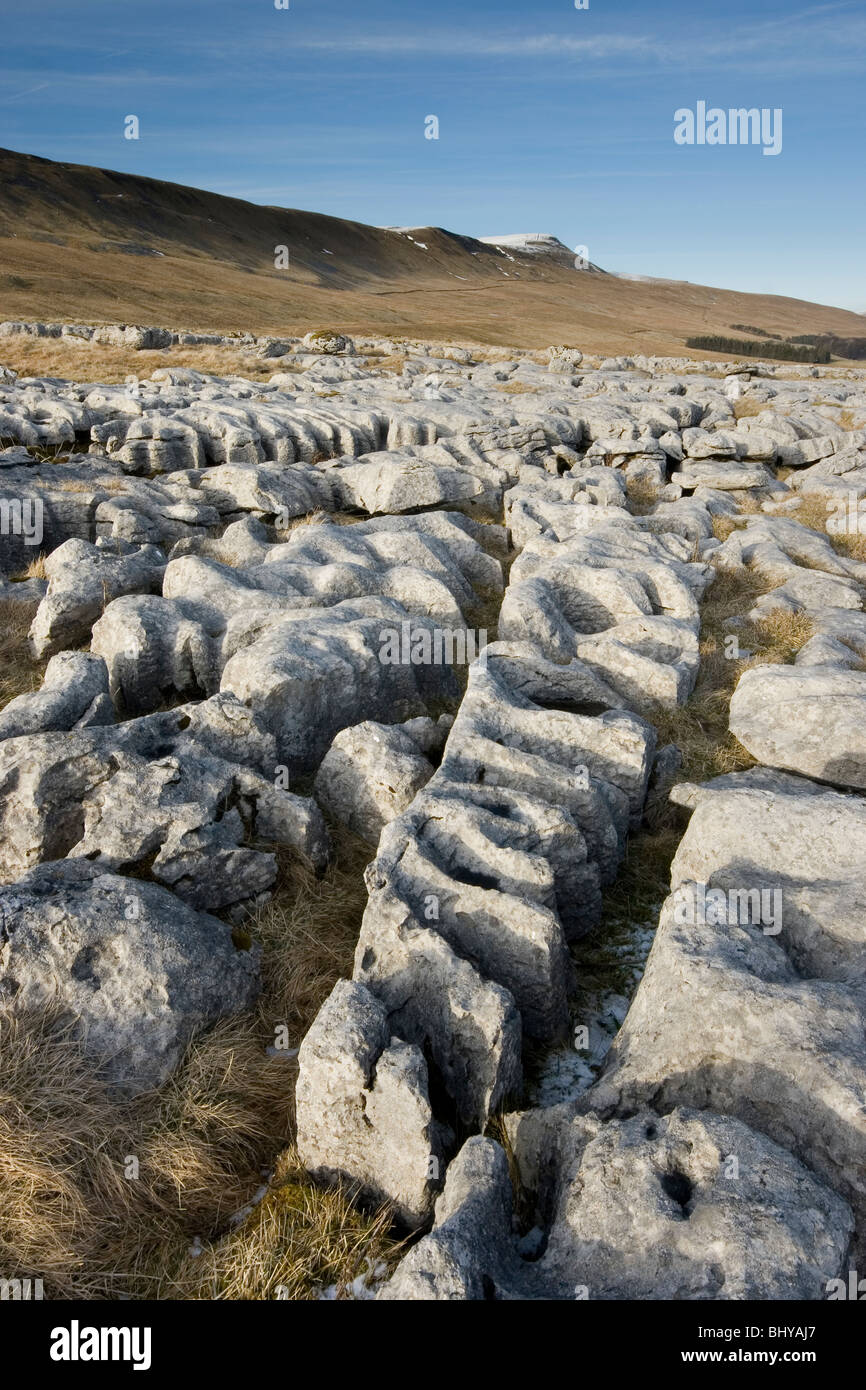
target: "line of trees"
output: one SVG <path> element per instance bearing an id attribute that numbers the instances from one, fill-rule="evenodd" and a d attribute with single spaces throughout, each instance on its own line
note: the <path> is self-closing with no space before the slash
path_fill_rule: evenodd
<path id="1" fill-rule="evenodd" d="M 729 326 L 735 331 L 749 334 L 753 336 L 771 339 L 781 341 L 781 335 L 775 334 L 763 329 L 752 325 L 738 324 L 733 324 Z"/>
<path id="2" fill-rule="evenodd" d="M 866 337 L 844 338 L 833 335 L 802 334 L 788 340 L 793 343 L 825 347 L 835 356 L 852 360 L 861 360 L 866 358 Z"/>
<path id="3" fill-rule="evenodd" d="M 830 363 L 831 351 L 822 341 L 813 345 L 791 343 L 743 340 L 717 335 L 705 335 L 687 338 L 685 346 L 689 348 L 728 354 L 737 357 L 761 357 L 779 360 L 818 364 Z"/>

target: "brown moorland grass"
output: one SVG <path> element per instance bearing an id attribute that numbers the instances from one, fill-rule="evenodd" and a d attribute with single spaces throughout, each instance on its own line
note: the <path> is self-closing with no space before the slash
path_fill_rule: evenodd
<path id="1" fill-rule="evenodd" d="M 190 368 L 203 374 L 224 377 L 239 376 L 252 381 L 266 382 L 277 373 L 303 378 L 307 365 L 291 358 L 261 358 L 249 346 L 231 345 L 174 346 L 169 349 L 137 350 L 126 347 L 97 344 L 74 338 L 33 338 L 17 335 L 0 340 L 0 361 L 23 377 L 57 377 L 65 380 L 92 381 L 108 384 L 124 384 L 131 376 L 145 382 L 159 368 Z M 399 355 L 384 356 L 361 353 L 351 359 L 353 365 L 365 367 L 374 375 L 401 376 L 407 359 Z M 299 379 L 296 389 L 311 390 L 323 398 L 339 394 L 325 385 Z M 519 386 L 520 391 L 533 391 L 537 388 Z M 516 389 L 512 384 L 502 389 Z M 59 450 L 66 453 L 68 445 Z"/>
<path id="2" fill-rule="evenodd" d="M 494 389 L 507 394 L 539 394 L 540 388 L 521 381 L 509 381 L 501 383 L 496 382 L 492 383 Z"/>
<path id="3" fill-rule="evenodd" d="M 723 515 L 716 515 L 712 520 L 714 538 L 723 542 L 736 530 L 743 528 L 745 524 L 743 520 L 744 516 L 759 514 L 761 510 L 760 504 L 750 492 L 740 492 L 737 499 L 740 510 L 739 515 L 734 517 Z"/>
<path id="4" fill-rule="evenodd" d="M 51 161 L 4 149 L 0 154 L 0 290 L 4 318 L 153 324 L 197 331 L 303 334 L 320 323 L 354 335 L 382 335 L 544 349 L 552 343 L 576 341 L 585 352 L 686 354 L 683 343 L 692 334 L 724 334 L 731 322 L 759 322 L 782 337 L 807 332 L 854 336 L 862 332 L 862 319 L 852 312 L 779 296 L 755 295 L 670 280 L 630 280 L 611 275 L 575 271 L 572 254 L 564 247 L 551 256 L 515 253 L 506 273 L 498 248 L 436 228 L 419 229 L 412 241 L 399 232 L 297 210 L 268 207 L 135 175 Z M 272 247 L 286 243 L 291 255 L 287 270 L 275 270 Z M 730 360 L 730 354 L 707 354 L 706 361 Z"/>
<path id="5" fill-rule="evenodd" d="M 5 1060 L 0 1090 L 0 1265 L 6 1277 L 41 1277 L 49 1298 L 271 1298 L 279 1284 L 289 1286 L 292 1298 L 314 1298 L 324 1285 L 348 1286 L 371 1263 L 391 1260 L 395 1247 L 387 1211 L 365 1213 L 354 1208 L 346 1192 L 315 1188 L 292 1152 L 295 1060 L 288 1054 L 267 1055 L 281 1026 L 295 1049 L 336 978 L 348 975 L 366 896 L 361 873 L 371 851 L 348 834 L 339 834 L 335 862 L 321 879 L 295 856 L 284 856 L 277 890 L 249 927 L 263 948 L 264 990 L 255 1012 L 222 1021 L 191 1044 L 179 1069 L 161 1089 L 130 1100 L 111 1098 L 66 1024 L 55 1015 L 0 1021 L 0 1049 Z M 274 1175 L 252 1218 L 232 1231 L 230 1218 L 252 1201 L 270 1171 Z M 138 1162 L 138 1177 L 125 1176 L 130 1157 Z"/>
<path id="6" fill-rule="evenodd" d="M 757 400 L 748 396 L 743 396 L 733 402 L 732 407 L 734 415 L 737 420 L 757 416 L 769 407 L 769 402 Z"/>
<path id="7" fill-rule="evenodd" d="M 806 526 L 826 536 L 834 550 L 841 556 L 866 564 L 866 534 L 828 533 L 826 523 L 835 510 L 835 504 L 824 499 L 814 496 L 805 496 L 800 507 L 794 514 L 794 518 Z M 866 525 L 866 512 L 861 524 Z"/>
<path id="8" fill-rule="evenodd" d="M 174 347 L 164 350 L 132 350 L 128 348 L 95 344 L 72 338 L 31 338 L 17 336 L 2 340 L 0 356 L 4 365 L 13 369 L 21 376 L 53 376 L 70 380 L 122 384 L 133 374 L 141 380 L 149 379 L 156 368 L 189 367 L 204 374 L 266 380 L 278 372 L 300 372 L 300 364 L 285 364 L 275 359 L 260 359 L 248 348 L 229 346 Z"/>
<path id="9" fill-rule="evenodd" d="M 804 613 L 773 612 L 756 623 L 746 621 L 734 628 L 727 625 L 730 618 L 741 618 L 770 586 L 756 574 L 738 571 L 718 573 L 703 605 L 700 644 L 701 667 L 694 691 L 687 704 L 671 709 L 657 705 L 650 716 L 659 733 L 659 744 L 675 743 L 683 753 L 683 766 L 678 780 L 701 781 L 754 765 L 754 759 L 731 734 L 728 725 L 730 700 L 741 674 L 750 667 L 769 664 L 789 664 L 814 631 L 811 621 Z M 740 656 L 727 656 L 729 638 L 735 637 Z"/>
<path id="10" fill-rule="evenodd" d="M 849 407 L 841 407 L 835 402 L 824 402 L 826 406 L 833 409 L 835 413 L 834 423 L 843 429 L 852 431 L 866 427 L 866 414 L 862 407 L 855 410 Z"/>
<path id="11" fill-rule="evenodd" d="M 0 282 L 5 318 L 157 324 L 175 329 L 227 333 L 241 328 L 252 332 L 301 335 L 322 319 L 349 335 L 398 336 L 471 344 L 543 349 L 567 336 L 578 336 L 582 350 L 601 354 L 640 353 L 685 357 L 709 363 L 731 360 L 731 353 L 712 354 L 684 347 L 687 336 L 714 329 L 734 305 L 763 306 L 783 332 L 824 331 L 851 336 L 863 331 L 856 315 L 844 310 L 776 296 L 759 296 L 694 284 L 635 282 L 604 275 L 586 275 L 554 266 L 540 273 L 524 266 L 518 279 L 489 274 L 464 284 L 446 264 L 403 265 L 345 286 L 279 273 L 265 265 L 254 271 L 220 258 L 189 253 L 188 246 L 167 242 L 163 259 L 139 258 L 132 278 L 128 255 L 91 250 L 84 242 L 60 247 L 20 234 L 13 239 L 0 233 L 0 254 L 5 270 L 28 280 L 27 288 Z"/>
<path id="12" fill-rule="evenodd" d="M 30 655 L 27 640 L 29 629 L 36 612 L 38 604 L 12 599 L 0 600 L 0 710 L 15 697 L 39 689 L 46 663 L 34 661 Z M 31 564 L 23 578 L 44 577 L 38 573 L 40 560 Z"/>

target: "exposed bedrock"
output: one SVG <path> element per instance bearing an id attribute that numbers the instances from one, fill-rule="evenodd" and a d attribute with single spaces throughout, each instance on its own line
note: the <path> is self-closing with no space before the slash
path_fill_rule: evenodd
<path id="1" fill-rule="evenodd" d="M 627 1114 L 640 1105 L 651 1105 L 662 1113 L 681 1103 L 735 1115 L 792 1151 L 850 1202 L 861 1221 L 866 1199 L 866 1121 L 862 1101 L 866 1078 L 862 1041 L 866 1022 L 862 952 L 863 908 L 857 865 L 862 864 L 866 817 L 861 799 L 831 792 L 799 779 L 757 769 L 677 793 L 696 807 L 672 868 L 672 895 L 665 904 L 644 975 L 601 1078 L 584 1100 L 604 1114 Z"/>
<path id="2" fill-rule="evenodd" d="M 109 693 L 108 671 L 100 657 L 81 651 L 64 651 L 51 658 L 47 665 L 41 689 L 15 697 L 0 712 L 0 740 L 41 732 L 79 729 L 91 726 L 112 724 L 116 716 Z"/>
<path id="3" fill-rule="evenodd" d="M 235 570 L 210 559 L 187 554 L 168 563 L 161 595 L 129 597 L 110 603 L 94 628 L 92 650 L 106 659 L 113 698 L 128 712 L 146 712 L 170 697 L 198 697 L 224 690 L 251 704 L 276 734 L 284 762 L 308 770 L 315 768 L 337 732 L 360 719 L 399 721 L 425 714 L 431 700 L 453 700 L 458 692 L 451 662 L 462 652 L 472 655 L 463 615 L 502 587 L 500 563 L 481 549 L 465 519 L 439 514 L 366 527 L 308 526 L 293 532 L 284 544 L 270 545 L 261 563 Z M 434 659 L 420 659 L 418 647 L 427 643 Z"/>
<path id="4" fill-rule="evenodd" d="M 370 895 L 355 959 L 355 977 L 384 1007 L 392 1034 L 417 1047 L 427 1060 L 431 1100 L 441 1121 L 456 1133 L 483 1126 L 488 1116 L 520 1092 L 522 1038 L 551 1042 L 563 1036 L 568 1022 L 568 996 L 572 983 L 568 941 L 597 925 L 601 913 L 601 887 L 614 879 L 630 826 L 640 821 L 653 763 L 656 736 L 650 723 L 631 709 L 627 697 L 572 653 L 546 651 L 527 624 L 511 640 L 492 643 L 470 668 L 468 685 L 444 747 L 441 764 L 403 812 L 386 823 L 367 877 Z M 682 620 L 696 654 L 696 599 L 712 576 L 705 566 L 690 560 L 691 546 L 675 535 L 667 548 L 654 536 L 636 531 L 635 566 L 643 616 L 663 622 Z M 634 579 L 606 553 L 603 525 L 596 563 L 574 581 L 573 622 L 592 632 L 604 632 L 622 618 L 614 604 L 597 605 L 593 580 L 616 586 Z M 539 551 L 549 563 L 574 542 L 533 541 L 513 568 L 503 613 Z M 329 1169 L 341 1172 L 343 1139 L 333 1136 Z M 684 699 L 694 677 L 696 655 L 690 677 L 674 687 L 674 698 Z M 300 1127 L 316 1109 L 314 1076 Z M 543 612 L 544 599 L 527 596 L 528 614 Z M 368 1192 L 381 1191 L 360 1171 L 355 1177 Z M 327 1030 L 331 1014 L 327 1005 L 316 1024 Z M 679 661 L 682 641 L 666 656 Z M 568 567 L 562 563 L 562 585 L 568 584 Z"/>
<path id="5" fill-rule="evenodd" d="M 852 541 L 866 494 L 866 394 L 862 372 L 624 357 L 603 361 L 562 346 L 547 354 L 348 339 L 330 332 L 305 338 L 243 336 L 213 344 L 275 361 L 269 382 L 168 367 L 121 387 L 0 373 L 0 593 L 16 633 L 35 598 L 31 653 L 49 661 L 43 683 L 0 710 L 0 1008 L 65 1017 L 111 1084 L 131 1093 L 164 1081 L 197 1031 L 255 1002 L 259 957 L 231 940 L 298 853 L 322 871 L 331 851 L 323 811 L 374 851 L 352 979 L 336 983 L 300 1047 L 297 1110 L 299 1153 L 317 1179 L 344 1183 L 363 1204 L 388 1203 L 415 1241 L 381 1296 L 385 1299 L 816 1299 L 863 1249 L 866 1160 L 862 864 L 866 859 L 864 705 L 866 567 Z M 626 949 L 601 936 L 603 896 L 621 873 L 630 835 L 660 817 L 667 793 L 690 813 L 659 922 L 632 922 L 644 945 L 605 1039 L 613 1045 L 552 1107 L 535 1077 L 562 1053 L 595 980 L 590 953 Z M 718 651 L 719 634 L 700 620 L 713 583 L 734 609 L 725 631 L 767 636 L 765 665 L 746 651 L 730 709 L 731 752 L 761 765 L 699 786 L 676 781 L 690 748 L 656 740 L 695 690 L 701 653 Z M 156 346 L 159 330 L 66 327 L 81 343 Z M 11 336 L 63 337 L 62 325 L 11 325 Z M 485 1132 L 502 1117 L 511 1159 Z"/>
<path id="6" fill-rule="evenodd" d="M 86 1052 L 113 1085 L 125 1092 L 138 1092 L 159 1084 L 174 1070 L 188 1041 L 202 1028 L 224 1016 L 250 1008 L 258 993 L 259 950 L 239 950 L 233 943 L 230 928 L 216 918 L 194 910 L 160 886 L 107 873 L 99 865 L 78 859 L 38 867 L 11 885 L 0 887 L 0 1010 L 32 1016 L 48 1011 L 71 1023 Z"/>
<path id="7" fill-rule="evenodd" d="M 392 1201 L 400 1218 L 409 1226 L 421 1225 L 429 1215 L 442 1151 L 441 1137 L 428 1100 L 427 1067 L 420 1049 L 391 1036 L 386 1010 L 361 984 L 339 981 L 301 1045 L 301 1072 L 296 1095 L 300 1156 L 311 1173 L 323 1180 L 361 1183 L 370 1197 Z"/>
<path id="8" fill-rule="evenodd" d="M 512 1185 L 505 1153 L 492 1139 L 470 1138 L 449 1167 L 444 1192 L 437 1202 L 434 1229 L 411 1249 L 378 1297 L 383 1300 L 462 1301 L 500 1299 L 610 1300 L 815 1299 L 842 1270 L 853 1222 L 847 1204 L 786 1151 L 735 1119 L 679 1107 L 661 1118 L 649 1110 L 606 1124 L 562 1106 L 509 1116 L 506 1122 L 520 1179 L 539 1199 L 539 1225 L 523 1240 L 514 1235 Z"/>
<path id="9" fill-rule="evenodd" d="M 36 865 L 68 857 L 98 864 L 105 872 L 142 868 L 195 907 L 213 910 L 253 901 L 272 886 L 276 875 L 275 847 L 292 846 L 319 869 L 328 861 L 329 839 L 317 804 L 279 786 L 279 762 L 273 738 L 246 707 L 223 695 L 203 703 L 105 728 L 92 727 L 11 737 L 0 743 L 0 875 L 7 883 Z"/>

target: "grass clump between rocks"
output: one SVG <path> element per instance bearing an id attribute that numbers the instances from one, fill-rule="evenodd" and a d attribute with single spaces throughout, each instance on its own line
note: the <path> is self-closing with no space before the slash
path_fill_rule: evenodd
<path id="1" fill-rule="evenodd" d="M 659 734 L 659 744 L 675 743 L 683 754 L 683 766 L 678 780 L 700 781 L 753 766 L 754 759 L 732 735 L 728 726 L 730 701 L 741 674 L 750 667 L 771 664 L 789 664 L 813 632 L 813 624 L 806 614 L 775 610 L 754 623 L 742 617 L 769 586 L 751 571 L 718 572 L 703 606 L 700 645 L 700 670 L 693 695 L 684 705 L 672 708 L 656 706 L 650 716 Z"/>
<path id="2" fill-rule="evenodd" d="M 36 662 L 31 657 L 28 644 L 28 635 L 38 604 L 12 599 L 0 600 L 0 709 L 4 708 L 12 699 L 22 694 L 29 693 L 40 687 L 45 664 Z M 36 577 L 29 572 L 35 567 L 31 565 L 23 578 Z"/>
<path id="3" fill-rule="evenodd" d="M 284 855 L 275 893 L 247 928 L 263 949 L 263 992 L 256 1011 L 223 1020 L 191 1043 L 180 1067 L 160 1089 L 127 1100 L 110 1095 L 66 1021 L 50 1012 L 14 1019 L 0 1017 L 0 1051 L 5 1059 L 0 1094 L 0 1265 L 5 1277 L 42 1278 L 47 1298 L 315 1298 L 327 1287 L 338 1297 L 370 1267 L 389 1263 L 396 1248 L 387 1209 L 367 1214 L 353 1208 L 348 1191 L 319 1189 L 303 1172 L 292 1146 L 296 1048 L 336 979 L 349 974 L 366 896 L 362 871 L 371 851 L 353 836 L 336 834 L 336 860 L 320 879 L 294 855 Z M 232 1216 L 246 1211 L 258 1196 L 262 1199 L 233 1230 Z M 273 1048 L 279 1031 L 289 1050 Z"/>

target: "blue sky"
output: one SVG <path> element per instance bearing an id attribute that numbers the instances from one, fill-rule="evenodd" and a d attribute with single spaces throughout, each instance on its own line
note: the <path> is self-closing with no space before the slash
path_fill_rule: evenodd
<path id="1" fill-rule="evenodd" d="M 310 209 L 379 224 L 434 224 L 475 235 L 549 230 L 608 269 L 671 277 L 750 291 L 788 294 L 866 311 L 864 240 L 866 5 L 862 0 L 797 5 L 796 1 L 592 0 L 584 11 L 567 0 L 295 0 L 283 11 L 270 0 L 26 0 L 0 0 L 0 145 L 49 157 L 146 174 L 263 202 Z M 710 106 L 783 108 L 783 149 L 775 158 L 752 146 L 678 146 L 673 141 L 674 111 L 704 101 Z M 124 116 L 140 119 L 140 140 L 123 139 Z M 439 140 L 423 138 L 427 115 L 439 117 Z"/>

